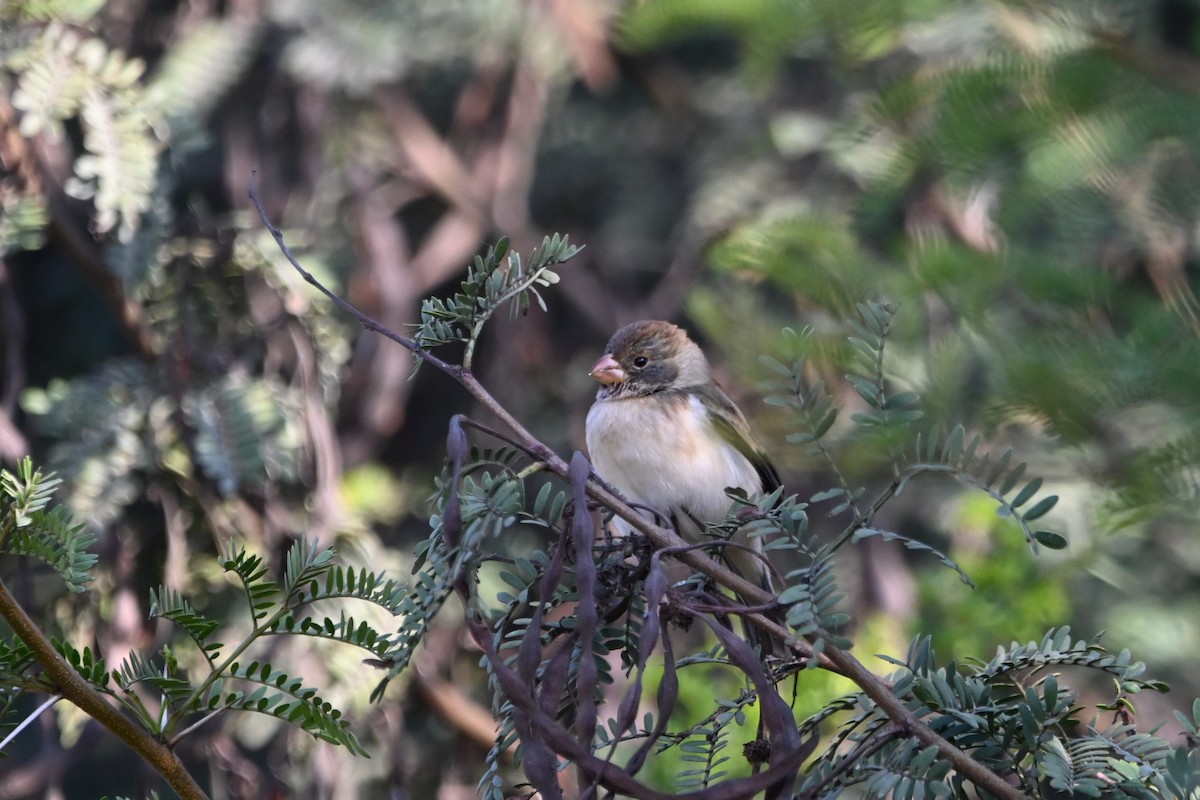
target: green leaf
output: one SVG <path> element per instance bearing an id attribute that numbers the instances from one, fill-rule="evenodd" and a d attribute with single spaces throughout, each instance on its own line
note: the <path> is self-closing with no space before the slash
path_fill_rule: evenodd
<path id="1" fill-rule="evenodd" d="M 1057 495 L 1051 495 L 1044 498 L 1027 511 L 1020 516 L 1027 522 L 1033 521 L 1047 514 L 1057 503 L 1059 499 Z"/>
<path id="2" fill-rule="evenodd" d="M 1042 484 L 1042 479 L 1038 477 L 1031 480 L 1018 494 L 1010 503 L 1011 507 L 1018 508 L 1032 498 L 1039 490 Z"/>
<path id="3" fill-rule="evenodd" d="M 845 377 L 855 388 L 860 397 L 873 407 L 879 408 L 881 404 L 881 389 L 869 379 L 864 377 L 848 373 Z"/>
<path id="4" fill-rule="evenodd" d="M 1050 531 L 1042 530 L 1034 532 L 1034 538 L 1042 545 L 1050 549 L 1058 550 L 1065 549 L 1068 545 L 1067 539 L 1061 535 Z"/>

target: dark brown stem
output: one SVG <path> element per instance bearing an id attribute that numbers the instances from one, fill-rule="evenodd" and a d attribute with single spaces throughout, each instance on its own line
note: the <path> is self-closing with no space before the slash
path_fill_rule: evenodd
<path id="1" fill-rule="evenodd" d="M 138 755 L 158 772 L 182 800 L 207 800 L 207 796 L 193 778 L 173 751 L 157 740 L 114 707 L 80 675 L 57 651 L 8 590 L 6 585 L 0 580 L 0 613 L 17 635 L 31 650 L 61 694 L 131 747 Z"/>

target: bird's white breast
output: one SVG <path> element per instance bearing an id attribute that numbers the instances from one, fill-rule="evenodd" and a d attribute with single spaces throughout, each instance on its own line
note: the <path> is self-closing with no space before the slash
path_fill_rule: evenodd
<path id="1" fill-rule="evenodd" d="M 716 432 L 700 399 L 694 396 L 659 396 L 596 400 L 589 412 L 586 425 L 587 446 L 596 472 L 631 501 L 646 505 L 669 515 L 683 508 L 705 523 L 722 519 L 731 502 L 724 492 L 727 487 L 738 487 L 749 493 L 761 492 L 761 481 L 752 464 Z"/>

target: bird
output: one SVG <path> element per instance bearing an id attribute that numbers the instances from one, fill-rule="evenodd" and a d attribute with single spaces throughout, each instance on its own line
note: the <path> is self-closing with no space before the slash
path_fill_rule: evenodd
<path id="1" fill-rule="evenodd" d="M 769 493 L 781 485 L 779 474 L 753 435 L 743 413 L 716 382 L 703 351 L 682 328 L 667 321 L 645 320 L 629 323 L 615 332 L 588 375 L 601 384 L 586 419 L 585 438 L 594 472 L 632 504 L 646 506 L 673 520 L 680 535 L 695 542 L 704 526 L 723 520 L 732 503 L 725 490 L 732 487 L 751 495 Z M 727 561 L 747 579 L 772 592 L 770 573 L 760 558 L 739 548 L 728 548 Z M 761 554 L 761 538 L 748 543 Z"/>

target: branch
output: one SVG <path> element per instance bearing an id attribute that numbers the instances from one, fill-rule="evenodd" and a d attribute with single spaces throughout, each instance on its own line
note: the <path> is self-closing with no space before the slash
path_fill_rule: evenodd
<path id="1" fill-rule="evenodd" d="M 365 314 L 322 284 L 299 263 L 286 244 L 281 230 L 271 222 L 258 196 L 254 182 L 257 172 L 252 170 L 249 191 L 249 197 L 268 231 L 272 234 L 281 252 L 306 282 L 310 284 L 332 301 L 341 309 L 356 319 L 365 328 L 395 342 L 416 355 L 424 361 L 457 380 L 462 371 L 460 367 L 441 360 L 412 340 L 399 334 Z"/>
<path id="2" fill-rule="evenodd" d="M 107 702 L 103 695 L 94 689 L 57 651 L 12 595 L 3 581 L 0 581 L 0 613 L 17 635 L 34 653 L 37 659 L 57 686 L 61 694 L 131 747 L 140 757 L 154 768 L 183 800 L 207 800 L 207 796 L 186 769 L 174 751 L 160 742 Z"/>
<path id="3" fill-rule="evenodd" d="M 561 478 L 570 481 L 568 464 L 552 450 L 537 439 L 486 390 L 471 371 L 443 361 L 415 342 L 381 325 L 324 286 L 299 264 L 288 249 L 278 228 L 269 220 L 255 190 L 252 175 L 249 196 L 265 225 L 275 238 L 284 255 L 305 280 L 358 320 L 366 329 L 374 331 L 399 344 L 427 363 L 452 377 L 478 402 L 506 426 L 523 449 Z M 1021 800 L 1025 796 L 1001 778 L 935 732 L 904 705 L 892 692 L 890 687 L 853 656 L 827 642 L 818 658 L 821 666 L 850 678 L 902 729 L 927 745 L 934 745 L 959 773 L 993 796 L 1005 800 Z M 690 545 L 674 531 L 653 524 L 619 497 L 607 489 L 594 477 L 588 481 L 586 490 L 589 497 L 615 513 L 649 538 L 658 549 L 679 549 L 678 560 L 732 590 L 749 604 L 774 604 L 775 597 Z M 778 623 L 760 613 L 745 615 L 744 619 L 785 642 L 803 657 L 815 657 L 811 645 Z M 589 762 L 586 768 L 603 780 L 611 775 L 610 767 Z M 473 634 L 478 640 L 482 634 L 476 621 L 471 625 Z"/>

